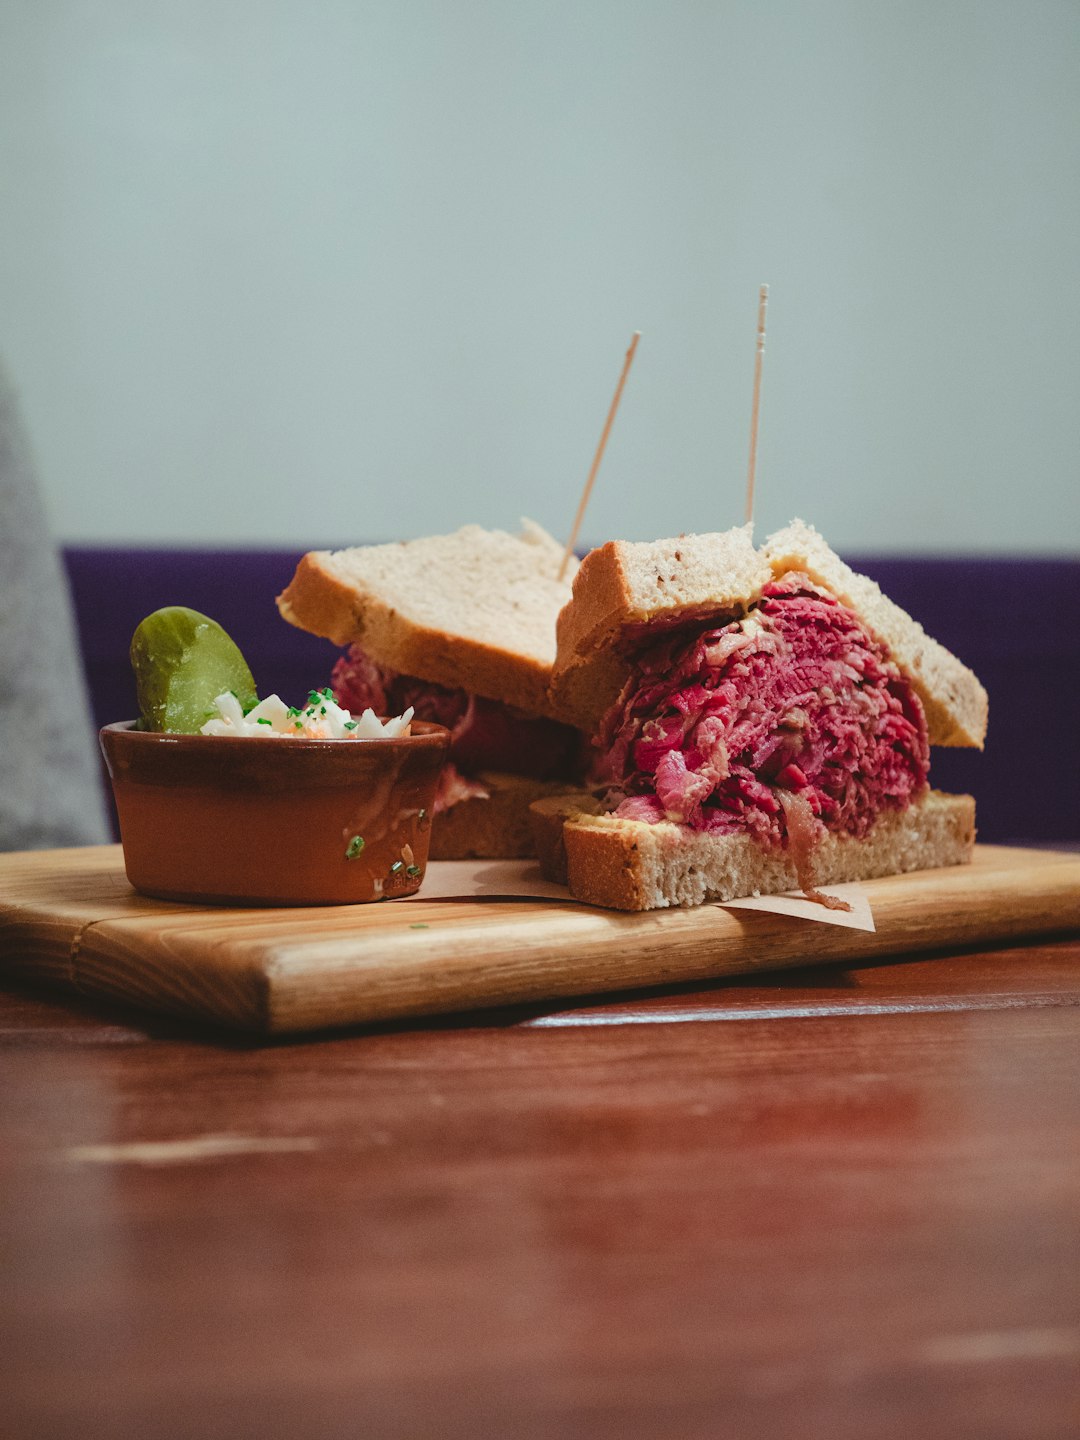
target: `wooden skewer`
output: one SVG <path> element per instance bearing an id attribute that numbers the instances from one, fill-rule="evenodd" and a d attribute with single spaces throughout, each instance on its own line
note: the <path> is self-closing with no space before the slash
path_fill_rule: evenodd
<path id="1" fill-rule="evenodd" d="M 756 467 L 759 412 L 763 357 L 765 342 L 765 322 L 768 293 L 768 285 L 762 285 L 760 289 L 757 325 L 757 340 L 754 375 L 746 501 L 745 522 L 751 525 L 753 518 L 754 491 Z"/>
<path id="2" fill-rule="evenodd" d="M 558 580 L 562 580 L 577 541 L 579 531 L 608 439 L 641 333 L 635 330 L 626 353 L 621 373 L 592 464 L 582 494 L 572 529 L 557 576 Z"/>

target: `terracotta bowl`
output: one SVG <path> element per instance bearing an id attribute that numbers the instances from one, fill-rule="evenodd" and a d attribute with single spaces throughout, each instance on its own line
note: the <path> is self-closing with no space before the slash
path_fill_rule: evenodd
<path id="1" fill-rule="evenodd" d="M 442 725 L 414 721 L 408 737 L 368 741 L 272 740 L 140 732 L 131 721 L 104 726 L 99 735 L 115 794 L 128 879 L 137 890 L 160 898 L 237 904 L 304 905 L 367 902 L 413 894 L 422 884 L 428 854 L 433 798 L 450 737 Z"/>

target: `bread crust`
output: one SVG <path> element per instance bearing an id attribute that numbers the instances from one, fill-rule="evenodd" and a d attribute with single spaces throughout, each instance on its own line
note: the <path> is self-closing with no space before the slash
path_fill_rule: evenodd
<path id="1" fill-rule="evenodd" d="M 277 598 L 278 610 L 289 623 L 343 646 L 357 642 L 381 666 L 449 688 L 463 689 L 531 713 L 560 718 L 547 691 L 555 649 L 554 621 L 559 609 L 570 596 L 570 582 L 556 579 L 562 548 L 539 527 L 526 522 L 521 537 L 468 525 L 448 536 L 337 552 L 315 551 L 303 556 L 289 585 Z"/>
<path id="2" fill-rule="evenodd" d="M 575 580 L 572 600 L 559 615 L 556 629 L 558 646 L 549 689 L 554 706 L 564 719 L 594 733 L 632 670 L 625 630 L 640 623 L 716 618 L 719 623 L 750 608 L 770 581 L 794 570 L 802 571 L 856 613 L 871 633 L 888 648 L 923 702 L 931 745 L 983 747 L 987 721 L 987 694 L 975 675 L 900 607 L 883 595 L 874 581 L 851 570 L 812 527 L 797 519 L 754 550 L 748 526 L 715 535 L 689 536 L 647 544 L 612 542 L 587 556 Z"/>
<path id="3" fill-rule="evenodd" d="M 607 908 L 634 911 L 725 901 L 751 894 L 769 894 L 798 888 L 799 882 L 788 852 L 763 849 L 749 834 L 707 835 L 666 821 L 654 825 L 595 812 L 596 803 L 590 796 L 570 795 L 533 806 L 534 838 L 546 877 L 568 884 L 574 899 Z M 903 811 L 882 813 L 866 837 L 828 833 L 813 853 L 816 884 L 827 885 L 970 862 L 975 840 L 975 804 L 971 796 L 931 791 Z"/>

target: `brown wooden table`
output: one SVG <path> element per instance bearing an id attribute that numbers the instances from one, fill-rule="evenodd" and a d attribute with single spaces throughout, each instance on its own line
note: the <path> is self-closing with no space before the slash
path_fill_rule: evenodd
<path id="1" fill-rule="evenodd" d="M 0 996 L 0 1431 L 6 1437 L 223 1437 L 619 1437 L 877 1437 L 1039 1440 L 1080 1435 L 1080 940 L 737 981 L 576 1007 L 478 1015 L 271 1045 L 11 989 Z"/>

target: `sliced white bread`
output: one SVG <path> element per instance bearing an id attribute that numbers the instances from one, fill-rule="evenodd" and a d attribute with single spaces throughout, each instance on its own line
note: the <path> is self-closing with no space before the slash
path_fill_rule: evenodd
<path id="1" fill-rule="evenodd" d="M 529 805 L 566 792 L 566 781 L 544 781 L 524 776 L 482 771 L 476 778 L 488 792 L 487 798 L 477 797 L 461 801 L 432 819 L 429 857 L 434 860 L 527 858 L 535 854 Z"/>
<path id="2" fill-rule="evenodd" d="M 667 822 L 650 824 L 597 813 L 600 804 L 587 794 L 542 799 L 532 806 L 534 841 L 546 877 L 568 884 L 574 899 L 617 910 L 638 911 L 729 900 L 752 894 L 771 894 L 800 887 L 795 868 L 786 850 L 766 850 L 746 834 L 712 836 Z M 975 809 L 973 798 L 931 791 L 904 811 L 882 813 L 865 839 L 829 834 L 814 848 L 813 859 L 815 884 L 823 886 L 969 862 L 974 845 Z"/>
<path id="3" fill-rule="evenodd" d="M 557 579 L 563 548 L 539 526 L 525 520 L 520 536 L 468 524 L 452 534 L 398 543 L 309 553 L 301 559 L 292 581 L 276 601 L 281 614 L 288 622 L 343 646 L 358 642 L 379 665 L 449 688 L 461 688 L 534 714 L 555 715 L 547 689 L 555 653 L 555 618 L 570 596 L 576 562 L 571 561 L 564 580 Z"/>
<path id="4" fill-rule="evenodd" d="M 612 542 L 586 556 L 575 579 L 572 600 L 557 618 L 558 651 L 551 679 L 551 697 L 557 713 L 583 729 L 594 732 L 606 710 L 614 703 L 630 671 L 630 651 L 641 642 L 640 625 L 651 622 L 660 634 L 665 623 L 740 614 L 759 598 L 764 585 L 790 571 L 802 571 L 856 612 L 872 634 L 887 646 L 923 701 L 932 745 L 982 746 L 987 724 L 987 695 L 978 678 L 867 578 L 851 570 L 812 527 L 797 520 L 755 550 L 748 526 L 713 535 L 694 535 L 650 543 Z"/>

